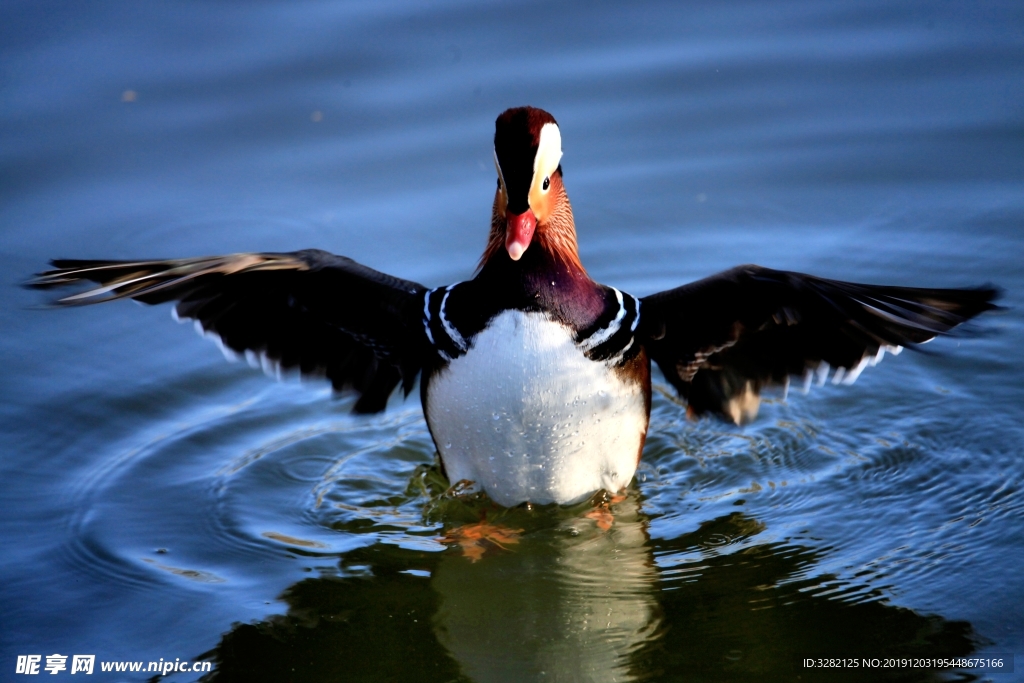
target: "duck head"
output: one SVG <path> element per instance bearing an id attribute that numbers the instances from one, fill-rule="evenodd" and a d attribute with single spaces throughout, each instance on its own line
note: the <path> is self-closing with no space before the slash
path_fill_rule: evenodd
<path id="1" fill-rule="evenodd" d="M 555 260 L 581 270 L 571 208 L 563 184 L 560 162 L 562 155 L 560 131 L 556 119 L 546 111 L 531 106 L 507 109 L 497 118 L 494 142 L 494 157 L 497 174 L 497 188 L 493 206 L 491 232 L 481 265 L 495 258 L 508 258 L 518 262 L 530 248 L 542 250 Z"/>

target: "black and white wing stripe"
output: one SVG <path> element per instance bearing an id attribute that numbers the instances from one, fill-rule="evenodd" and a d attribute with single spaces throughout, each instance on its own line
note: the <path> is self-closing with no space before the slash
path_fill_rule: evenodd
<path id="1" fill-rule="evenodd" d="M 299 370 L 303 375 L 327 377 L 336 390 L 354 390 L 361 395 L 354 408 L 358 412 L 382 411 L 390 395 L 400 382 L 407 395 L 431 348 L 421 321 L 425 287 L 372 270 L 347 258 L 315 249 L 290 253 L 256 253 L 162 261 L 135 262 L 54 260 L 55 269 L 41 274 L 28 285 L 42 289 L 91 281 L 101 286 L 59 299 L 58 305 L 76 305 L 130 298 L 152 305 L 176 300 L 176 316 L 195 320 L 204 335 L 216 337 L 226 349 L 260 362 L 264 369 Z"/>
<path id="2" fill-rule="evenodd" d="M 591 360 L 607 362 L 616 366 L 639 352 L 639 347 L 636 343 L 635 333 L 640 320 L 640 302 L 634 297 L 609 286 L 608 291 L 614 298 L 606 308 L 604 313 L 595 320 L 593 324 L 577 333 L 575 340 L 578 346 Z"/>
<path id="3" fill-rule="evenodd" d="M 834 367 L 833 382 L 852 383 L 866 366 L 876 364 L 886 352 L 897 353 L 904 347 L 923 343 L 994 307 L 999 291 L 990 286 L 973 289 L 926 289 L 856 284 L 745 265 L 681 287 L 642 298 L 643 319 L 638 332 L 651 357 L 695 413 L 714 412 L 741 424 L 756 415 L 761 388 L 770 384 L 788 386 L 789 376 L 824 382 Z"/>
<path id="4" fill-rule="evenodd" d="M 422 323 L 428 340 L 439 356 L 446 361 L 450 361 L 462 355 L 468 350 L 469 344 L 460 331 L 452 324 L 447 316 L 447 306 L 450 294 L 457 285 L 450 285 L 429 290 L 423 293 L 423 312 Z"/>

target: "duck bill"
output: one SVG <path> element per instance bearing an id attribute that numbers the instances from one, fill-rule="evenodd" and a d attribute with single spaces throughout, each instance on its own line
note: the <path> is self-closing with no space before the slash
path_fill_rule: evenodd
<path id="1" fill-rule="evenodd" d="M 519 214 L 506 213 L 507 223 L 505 246 L 512 260 L 518 261 L 531 243 L 537 224 L 536 218 L 533 211 L 529 209 L 523 213 Z"/>

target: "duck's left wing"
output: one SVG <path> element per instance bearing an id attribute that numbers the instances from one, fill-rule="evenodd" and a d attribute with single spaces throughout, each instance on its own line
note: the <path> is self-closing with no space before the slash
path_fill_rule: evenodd
<path id="1" fill-rule="evenodd" d="M 999 291 L 989 286 L 972 289 L 927 289 L 855 284 L 747 264 L 681 287 L 642 298 L 639 334 L 649 354 L 694 413 L 715 412 L 739 424 L 756 416 L 761 388 L 770 384 L 787 385 L 791 376 L 825 380 L 834 368 L 833 383 L 852 383 L 866 366 L 875 364 L 886 351 L 897 353 L 904 347 L 923 343 L 992 308 Z"/>
<path id="2" fill-rule="evenodd" d="M 348 258 L 313 249 L 290 253 L 252 253 L 162 261 L 107 261 L 53 260 L 54 270 L 42 273 L 28 285 L 41 289 L 90 281 L 101 286 L 57 300 L 59 305 L 76 305 L 130 298 L 152 305 L 176 300 L 176 316 L 195 320 L 202 333 L 216 336 L 225 348 L 258 361 L 267 370 L 297 370 L 304 375 L 327 377 L 336 390 L 353 389 L 361 395 L 354 408 L 358 413 L 383 411 L 390 394 L 400 382 L 408 394 L 429 350 L 421 319 L 425 287 L 375 271 Z"/>

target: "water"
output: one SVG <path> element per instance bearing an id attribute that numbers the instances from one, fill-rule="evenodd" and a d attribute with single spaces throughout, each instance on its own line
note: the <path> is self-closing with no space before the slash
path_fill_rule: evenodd
<path id="1" fill-rule="evenodd" d="M 209 660 L 214 681 L 835 680 L 835 674 L 801 668 L 802 658 L 822 654 L 868 657 L 1017 653 L 1017 674 L 969 674 L 994 681 L 1022 680 L 1024 629 L 1022 310 L 1024 235 L 1024 11 L 1019 3 L 672 3 L 643 5 L 542 3 L 104 3 L 11 2 L 0 8 L 0 260 L 0 340 L 5 368 L 0 395 L 0 493 L 4 549 L 0 579 L 0 678 L 10 680 L 18 654 L 95 654 L 98 661 Z M 494 117 L 504 108 L 527 103 L 546 107 L 562 124 L 566 184 L 575 209 L 583 261 L 596 279 L 643 296 L 745 261 L 851 280 L 925 286 L 1002 285 L 1009 311 L 984 317 L 973 331 L 885 361 L 849 387 L 826 386 L 765 404 L 756 423 L 741 430 L 708 420 L 690 425 L 659 379 L 649 440 L 635 484 L 607 513 L 591 508 L 498 510 L 445 497 L 417 400 L 396 401 L 383 416 L 357 418 L 321 384 L 274 383 L 169 320 L 168 311 L 126 304 L 63 311 L 39 310 L 43 297 L 15 286 L 54 257 L 134 258 L 321 247 L 430 286 L 467 278 L 484 245 L 494 181 L 490 142 Z M 483 513 L 509 530 L 503 549 L 463 533 Z M 96 680 L 151 680 L 154 674 L 102 674 Z M 899 680 L 936 680 L 939 674 L 904 670 Z M 846 671 L 848 680 L 879 680 L 886 673 Z"/>

